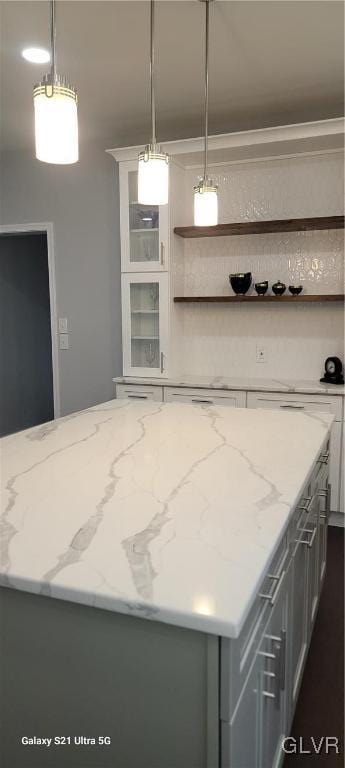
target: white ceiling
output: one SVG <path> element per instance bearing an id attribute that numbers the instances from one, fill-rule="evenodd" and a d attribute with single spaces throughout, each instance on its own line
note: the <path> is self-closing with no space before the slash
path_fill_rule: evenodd
<path id="1" fill-rule="evenodd" d="M 336 117 L 343 113 L 344 75 L 344 4 L 337 0 L 239 0 L 218 0 L 211 5 L 210 74 L 210 133 L 218 133 Z M 110 146 L 146 143 L 149 138 L 149 5 L 148 1 L 57 0 L 58 40 L 58 71 L 77 87 L 79 96 L 79 116 L 81 139 L 97 139 Z M 157 108 L 157 139 L 174 139 L 203 134 L 203 51 L 204 5 L 195 0 L 158 0 L 156 16 Z M 49 45 L 49 3 L 42 0 L 0 0 L 1 24 L 1 124 L 3 149 L 32 147 L 33 130 L 32 87 L 47 70 L 47 65 L 32 65 L 21 59 L 20 50 L 29 45 Z"/>

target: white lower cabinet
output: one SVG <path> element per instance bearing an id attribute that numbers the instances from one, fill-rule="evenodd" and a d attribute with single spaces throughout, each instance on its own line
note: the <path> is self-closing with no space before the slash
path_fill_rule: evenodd
<path id="1" fill-rule="evenodd" d="M 164 398 L 166 402 L 181 402 L 198 404 L 203 405 L 221 405 L 240 408 L 246 408 L 246 392 L 240 391 L 223 391 L 210 389 L 175 387 L 164 387 Z"/>
<path id="2" fill-rule="evenodd" d="M 144 400 L 157 401 L 161 402 L 163 398 L 163 392 L 162 387 L 143 385 L 144 386 L 136 385 L 116 384 L 116 395 L 117 399 L 123 399 Z"/>
<path id="3" fill-rule="evenodd" d="M 147 273 L 127 274 L 122 274 L 122 329 L 123 351 L 123 368 L 125 376 L 136 376 L 161 378 L 167 375 L 168 357 L 168 316 L 169 298 L 168 278 L 167 274 Z"/>
<path id="4" fill-rule="evenodd" d="M 284 761 L 283 741 L 289 734 L 315 619 L 325 570 L 327 525 L 329 514 L 329 497 L 327 451 L 320 455 L 311 479 L 301 497 L 287 534 L 288 548 L 279 544 L 278 568 L 274 557 L 258 592 L 263 605 L 259 612 L 253 607 L 255 618 L 252 635 L 253 654 L 251 664 L 239 694 L 236 681 L 245 665 L 250 645 L 246 624 L 238 639 L 232 641 L 222 640 L 221 653 L 221 768 L 278 768 Z M 237 661 L 239 649 L 245 649 L 239 669 Z M 232 688 L 238 698 L 234 703 L 231 693 Z"/>

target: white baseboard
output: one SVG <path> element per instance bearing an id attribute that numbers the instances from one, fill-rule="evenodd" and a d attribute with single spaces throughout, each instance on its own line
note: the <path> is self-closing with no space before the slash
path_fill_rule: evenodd
<path id="1" fill-rule="evenodd" d="M 345 527 L 345 516 L 343 513 L 335 512 L 331 512 L 330 514 L 329 521 L 329 525 L 339 527 Z"/>

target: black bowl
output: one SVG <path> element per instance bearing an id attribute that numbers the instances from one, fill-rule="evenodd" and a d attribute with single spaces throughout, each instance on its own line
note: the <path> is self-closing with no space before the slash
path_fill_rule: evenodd
<path id="1" fill-rule="evenodd" d="M 252 276 L 251 271 L 247 273 L 238 273 L 229 275 L 229 280 L 232 288 L 235 294 L 243 295 L 247 292 L 251 285 L 252 281 Z"/>
<path id="2" fill-rule="evenodd" d="M 302 292 L 303 288 L 303 286 L 302 285 L 296 286 L 291 286 L 293 285 L 289 286 L 289 292 L 293 295 L 298 295 Z"/>
<path id="3" fill-rule="evenodd" d="M 268 281 L 260 281 L 262 282 L 255 283 L 255 289 L 258 295 L 263 295 L 267 292 L 268 288 Z"/>

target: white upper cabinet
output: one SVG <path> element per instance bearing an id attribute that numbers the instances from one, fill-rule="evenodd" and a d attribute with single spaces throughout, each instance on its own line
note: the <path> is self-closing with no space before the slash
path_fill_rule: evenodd
<path id="1" fill-rule="evenodd" d="M 122 322 L 124 375 L 150 377 L 162 377 L 167 376 L 168 353 L 168 276 L 164 274 L 137 274 L 122 274 Z"/>
<path id="2" fill-rule="evenodd" d="M 138 202 L 138 162 L 134 160 L 120 163 L 120 218 L 121 240 L 121 264 L 122 272 L 141 272 L 166 271 L 168 267 L 169 225 L 169 206 L 151 206 L 143 205 Z"/>

